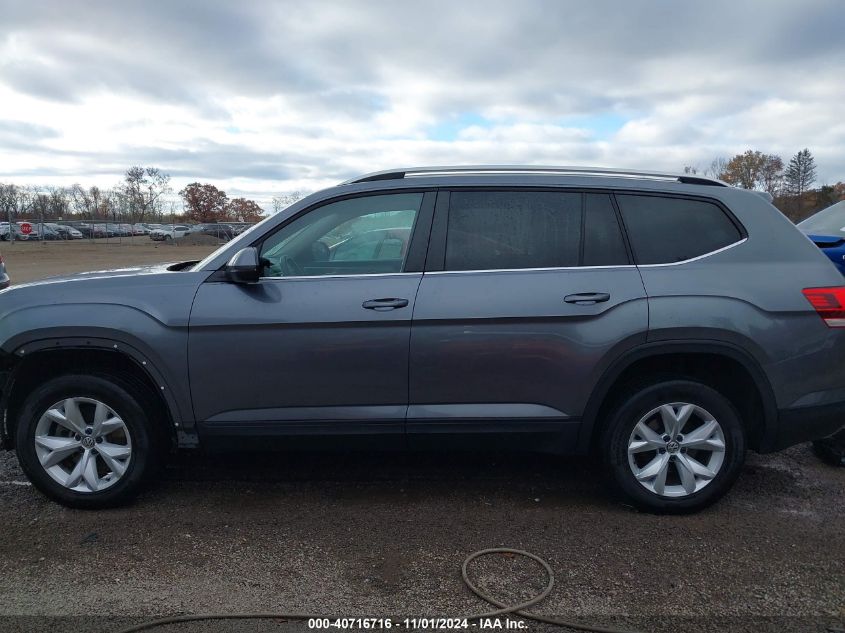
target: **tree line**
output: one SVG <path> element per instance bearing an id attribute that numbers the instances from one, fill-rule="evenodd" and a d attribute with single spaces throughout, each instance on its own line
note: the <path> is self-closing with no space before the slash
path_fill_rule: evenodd
<path id="1" fill-rule="evenodd" d="M 40 220 L 73 219 L 130 222 L 192 221 L 202 223 L 234 221 L 258 222 L 265 212 L 255 201 L 240 197 L 230 199 L 225 192 L 208 183 L 193 182 L 178 192 L 179 198 L 174 200 L 169 174 L 156 167 L 133 166 L 127 169 L 122 180 L 112 188 L 86 187 L 76 184 L 69 187 L 33 187 L 0 182 L 0 220 L 13 221 L 24 219 Z M 780 156 L 750 149 L 731 158 L 717 157 L 704 168 L 690 164 L 684 166 L 684 173 L 702 175 L 719 179 L 737 187 L 768 192 L 779 209 L 793 221 L 798 221 L 845 198 L 845 181 L 813 187 L 817 180 L 815 159 L 808 148 L 797 152 L 786 164 Z M 274 197 L 272 201 L 274 213 L 304 197 L 304 192 L 296 191 Z"/>
<path id="2" fill-rule="evenodd" d="M 229 198 L 225 192 L 209 184 L 192 183 L 178 192 L 181 203 L 171 195 L 170 175 L 155 167 L 132 166 L 125 172 L 123 180 L 113 187 L 104 190 L 96 186 L 87 187 L 77 184 L 67 187 L 48 187 L 26 186 L 0 182 L 0 220 L 12 222 L 24 219 L 40 221 L 67 220 L 71 219 L 136 223 L 169 221 L 218 222 L 232 221 L 245 222 L 257 222 L 262 218 L 263 210 L 256 202 L 242 197 Z"/>
<path id="3" fill-rule="evenodd" d="M 737 187 L 767 192 L 772 196 L 774 205 L 792 220 L 797 222 L 845 198 L 845 182 L 838 182 L 832 185 L 824 184 L 816 188 L 812 187 L 817 182 L 817 169 L 814 157 L 808 148 L 799 151 L 785 164 L 780 156 L 750 149 L 731 158 L 718 157 L 702 170 L 696 165 L 685 165 L 684 172 L 688 174 L 698 174 L 719 179 Z"/>

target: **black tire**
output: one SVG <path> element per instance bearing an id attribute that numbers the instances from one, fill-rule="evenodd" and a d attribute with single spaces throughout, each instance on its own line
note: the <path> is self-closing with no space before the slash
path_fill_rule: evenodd
<path id="1" fill-rule="evenodd" d="M 20 409 L 19 422 L 15 435 L 17 454 L 21 467 L 34 486 L 49 498 L 70 508 L 99 509 L 122 504 L 131 499 L 156 472 L 161 460 L 162 444 L 159 435 L 155 432 L 145 411 L 144 403 L 149 397 L 142 388 L 129 381 L 113 376 L 87 375 L 65 375 L 50 380 L 33 391 Z M 74 398 L 93 398 L 106 404 L 123 419 L 131 439 L 132 454 L 125 472 L 117 481 L 104 490 L 93 492 L 79 492 L 66 487 L 54 480 L 40 463 L 35 448 L 35 435 L 38 421 L 47 409 L 60 400 Z M 147 405 L 146 410 L 153 410 Z"/>
<path id="2" fill-rule="evenodd" d="M 838 466 L 845 467 L 845 428 L 833 435 L 823 439 L 813 441 L 812 446 L 814 452 L 819 459 L 833 466 Z"/>
<path id="3" fill-rule="evenodd" d="M 622 494 L 639 509 L 657 514 L 680 514 L 696 512 L 714 503 L 726 493 L 736 481 L 744 462 L 746 441 L 743 424 L 733 404 L 724 396 L 709 386 L 690 380 L 667 380 L 648 384 L 630 390 L 607 415 L 608 422 L 601 440 L 601 449 L 608 468 L 611 481 Z M 715 477 L 695 492 L 679 497 L 662 496 L 648 489 L 636 479 L 628 460 L 628 445 L 635 427 L 644 416 L 661 405 L 681 402 L 696 405 L 710 413 L 721 426 L 725 448 L 723 461 Z"/>

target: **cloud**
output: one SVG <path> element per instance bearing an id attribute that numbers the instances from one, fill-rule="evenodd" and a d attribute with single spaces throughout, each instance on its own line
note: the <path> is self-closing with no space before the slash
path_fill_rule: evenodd
<path id="1" fill-rule="evenodd" d="M 821 181 L 845 180 L 845 127 L 841 114 L 845 85 L 838 79 L 845 64 L 845 44 L 837 31 L 845 15 L 841 0 L 668 2 L 595 0 L 589 3 L 531 0 L 517 4 L 504 0 L 408 3 L 369 1 L 272 2 L 182 1 L 147 3 L 46 0 L 36 4 L 0 0 L 0 172 L 5 179 L 54 184 L 70 181 L 106 185 L 117 181 L 128 164 L 154 164 L 173 174 L 175 186 L 204 179 L 246 195 L 325 186 L 358 173 L 400 165 L 508 162 L 582 164 L 679 170 L 687 163 L 706 165 L 714 157 L 753 148 L 789 156 L 806 146 L 815 152 Z"/>

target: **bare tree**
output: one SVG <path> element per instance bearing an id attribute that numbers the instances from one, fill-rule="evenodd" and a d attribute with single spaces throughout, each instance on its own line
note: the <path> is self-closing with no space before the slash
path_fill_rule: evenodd
<path id="1" fill-rule="evenodd" d="M 703 172 L 706 177 L 719 179 L 723 179 L 728 165 L 728 160 L 723 157 L 716 157 L 711 162 L 707 168 Z"/>
<path id="2" fill-rule="evenodd" d="M 757 186 L 770 194 L 774 197 L 780 193 L 784 177 L 784 166 L 782 158 L 776 155 L 764 155 L 764 161 L 761 167 L 757 182 Z"/>
<path id="3" fill-rule="evenodd" d="M 14 241 L 14 232 L 10 226 L 17 220 L 24 219 L 26 214 L 30 213 L 32 208 L 34 189 L 11 184 L 0 184 L 0 206 L 9 224 L 9 240 Z"/>
<path id="4" fill-rule="evenodd" d="M 50 217 L 50 196 L 46 193 L 40 192 L 36 190 L 32 192 L 31 205 L 31 213 L 33 221 L 36 221 L 38 228 L 37 234 L 43 243 L 44 229 L 44 221 Z"/>
<path id="5" fill-rule="evenodd" d="M 272 203 L 273 213 L 277 213 L 298 201 L 307 196 L 308 192 L 303 192 L 299 190 L 289 192 L 272 197 Z"/>
<path id="6" fill-rule="evenodd" d="M 92 217 L 94 206 L 88 191 L 79 184 L 77 183 L 70 187 L 70 197 L 72 206 L 75 213 L 84 217 Z"/>
<path id="7" fill-rule="evenodd" d="M 127 170 L 121 188 L 126 198 L 130 215 L 139 222 L 143 222 L 147 213 L 154 213 L 161 203 L 162 196 L 170 192 L 170 176 L 158 168 L 152 167 L 133 166 Z"/>

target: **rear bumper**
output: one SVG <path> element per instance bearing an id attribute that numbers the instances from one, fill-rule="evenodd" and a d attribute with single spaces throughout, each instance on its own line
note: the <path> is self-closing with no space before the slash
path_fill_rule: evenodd
<path id="1" fill-rule="evenodd" d="M 776 429 L 765 438 L 760 447 L 760 452 L 764 453 L 778 451 L 797 444 L 823 438 L 831 435 L 845 426 L 845 401 L 821 406 L 805 407 L 779 410 Z"/>

